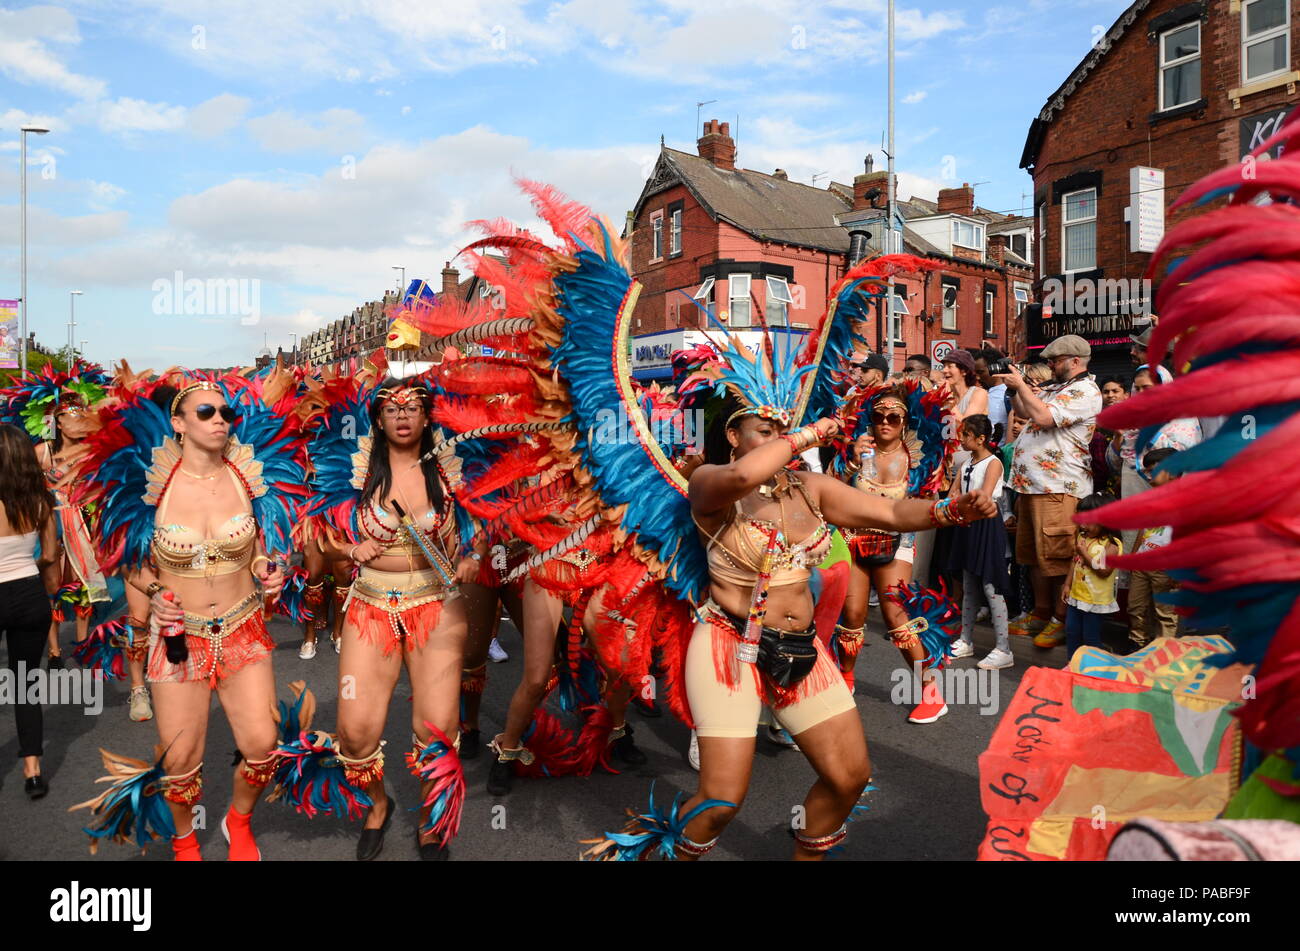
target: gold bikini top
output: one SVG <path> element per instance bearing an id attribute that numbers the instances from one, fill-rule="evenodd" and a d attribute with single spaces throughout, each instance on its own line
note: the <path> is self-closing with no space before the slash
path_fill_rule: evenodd
<path id="1" fill-rule="evenodd" d="M 774 523 L 748 515 L 742 511 L 737 499 L 733 516 L 716 533 L 711 534 L 696 521 L 697 527 L 708 540 L 706 546 L 710 577 L 742 587 L 753 587 L 757 581 L 763 558 Z M 796 487 L 819 522 L 818 527 L 802 542 L 794 544 L 783 538 L 775 548 L 769 585 L 776 587 L 806 582 L 815 567 L 825 560 L 833 543 L 832 534 L 820 510 L 800 480 L 791 475 L 790 484 Z"/>
<path id="2" fill-rule="evenodd" d="M 408 557 L 415 554 L 422 554 L 420 547 L 403 527 L 399 517 L 395 512 L 390 513 L 372 498 L 358 508 L 358 520 L 363 533 L 383 547 L 382 555 Z M 449 504 L 441 515 L 431 508 L 423 517 L 415 520 L 426 536 L 440 539 L 444 553 L 456 550 L 453 544 L 456 534 L 455 522 L 451 515 Z M 444 496 L 450 504 L 450 494 Z"/>
<path id="3" fill-rule="evenodd" d="M 166 522 L 166 512 L 170 497 L 170 486 L 159 506 L 152 543 L 152 557 L 157 568 L 185 577 L 209 577 L 230 574 L 246 569 L 252 560 L 257 540 L 257 523 L 251 511 L 238 514 L 226 520 L 213 538 L 205 538 L 201 532 L 188 526 Z M 246 498 L 242 485 L 228 464 L 226 471 L 242 495 Z"/>

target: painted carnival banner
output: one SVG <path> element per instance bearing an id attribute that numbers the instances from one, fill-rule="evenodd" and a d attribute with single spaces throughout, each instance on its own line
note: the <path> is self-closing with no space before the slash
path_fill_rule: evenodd
<path id="1" fill-rule="evenodd" d="M 1231 649 L 1222 637 L 1159 639 L 1132 655 L 1120 657 L 1093 648 L 1077 651 L 1068 670 L 1030 668 L 979 761 L 981 801 L 990 822 L 977 856 L 984 861 L 1104 860 L 1110 841 L 1125 821 L 1140 816 L 1177 821 L 1200 821 L 1217 818 L 1230 798 L 1237 725 L 1230 712 L 1240 705 L 1246 667 L 1238 665 L 1223 669 L 1204 666 L 1205 657 Z"/>

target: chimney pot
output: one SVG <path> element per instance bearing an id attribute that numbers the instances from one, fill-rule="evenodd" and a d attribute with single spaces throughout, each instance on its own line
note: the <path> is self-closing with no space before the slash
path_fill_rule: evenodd
<path id="1" fill-rule="evenodd" d="M 729 134 L 729 127 L 727 123 L 713 119 L 705 122 L 704 131 L 697 143 L 698 156 L 706 159 L 717 168 L 731 170 L 735 169 L 736 150 L 734 141 Z"/>
<path id="2" fill-rule="evenodd" d="M 787 172 L 783 169 L 778 168 L 773 172 L 773 177 L 783 180 L 788 180 L 788 176 Z"/>

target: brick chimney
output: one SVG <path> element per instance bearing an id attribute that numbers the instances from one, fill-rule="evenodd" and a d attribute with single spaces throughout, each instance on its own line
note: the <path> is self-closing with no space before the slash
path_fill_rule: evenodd
<path id="1" fill-rule="evenodd" d="M 459 281 L 459 273 L 457 269 L 450 266 L 450 262 L 446 262 L 444 268 L 441 273 L 442 280 L 441 289 L 441 293 L 445 295 L 455 295 L 458 289 Z"/>
<path id="2" fill-rule="evenodd" d="M 937 209 L 940 214 L 954 213 L 952 214 L 971 215 L 974 210 L 974 188 L 968 183 L 963 183 L 962 188 L 942 189 L 938 192 Z"/>
<path id="3" fill-rule="evenodd" d="M 987 240 L 987 246 L 988 256 L 991 263 L 1001 266 L 1005 264 L 1005 256 L 1009 246 L 1009 240 L 1007 236 L 1003 234 L 989 236 Z"/>
<path id="4" fill-rule="evenodd" d="M 874 200 L 874 207 L 883 209 L 887 206 L 888 172 L 883 170 L 856 175 L 854 179 L 853 186 L 853 211 L 872 208 L 873 202 L 866 196 L 873 190 L 878 190 L 879 194 Z"/>
<path id="5" fill-rule="evenodd" d="M 703 133 L 699 139 L 697 145 L 699 156 L 708 160 L 717 168 L 731 170 L 735 169 L 736 147 L 729 131 L 729 123 L 713 119 L 705 121 Z"/>

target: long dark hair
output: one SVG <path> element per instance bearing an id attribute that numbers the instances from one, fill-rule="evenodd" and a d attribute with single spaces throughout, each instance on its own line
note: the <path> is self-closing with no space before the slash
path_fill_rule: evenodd
<path id="1" fill-rule="evenodd" d="M 12 425 L 0 424 L 0 500 L 3 504 L 8 522 L 19 534 L 40 530 L 53 511 L 54 502 L 32 448 L 32 443 L 22 430 Z"/>
<path id="2" fill-rule="evenodd" d="M 392 486 L 392 473 L 388 451 L 389 445 L 380 421 L 382 399 L 375 399 L 371 402 L 370 413 L 372 445 L 365 484 L 362 491 L 362 503 L 370 502 L 377 494 L 381 500 L 387 498 Z M 421 435 L 419 450 L 422 460 L 420 464 L 424 477 L 427 496 L 434 510 L 441 514 L 445 503 L 438 467 L 434 459 L 422 459 L 434 449 L 433 424 L 428 418 L 431 407 L 431 398 L 426 395 L 421 400 L 425 413 L 426 425 Z M 387 378 L 380 388 L 397 389 L 405 386 L 404 382 L 395 378 Z M 411 518 L 418 518 L 418 513 L 411 512 Z"/>

